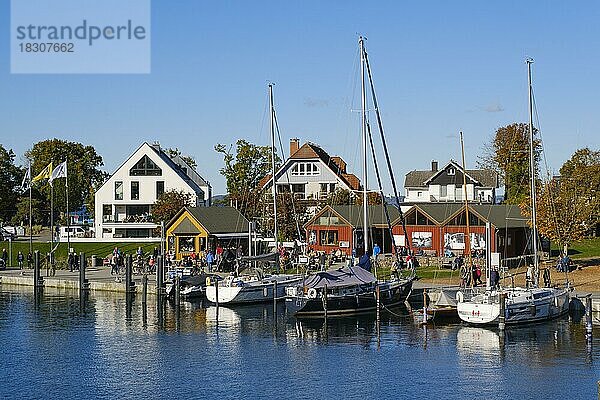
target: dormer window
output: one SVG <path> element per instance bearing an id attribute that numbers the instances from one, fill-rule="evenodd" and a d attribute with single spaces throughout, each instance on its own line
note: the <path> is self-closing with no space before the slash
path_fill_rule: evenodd
<path id="1" fill-rule="evenodd" d="M 452 167 L 448 169 L 447 172 L 449 176 L 454 176 L 456 172 L 455 168 Z"/>
<path id="2" fill-rule="evenodd" d="M 130 176 L 162 176 L 162 170 L 146 155 L 144 155 L 130 170 Z"/>
<path id="3" fill-rule="evenodd" d="M 306 162 L 299 162 L 294 165 L 291 169 L 291 176 L 312 176 L 319 175 L 320 171 L 319 167 L 316 163 Z"/>

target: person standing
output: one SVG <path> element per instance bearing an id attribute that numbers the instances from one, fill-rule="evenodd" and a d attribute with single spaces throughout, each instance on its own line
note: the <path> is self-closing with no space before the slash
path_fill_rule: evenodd
<path id="1" fill-rule="evenodd" d="M 24 257 L 23 253 L 20 251 L 19 250 L 17 257 L 17 258 L 19 269 L 23 269 Z"/>
<path id="2" fill-rule="evenodd" d="M 375 244 L 373 248 L 373 255 L 376 263 L 378 261 L 378 257 L 381 252 L 381 250 L 377 243 Z"/>
<path id="3" fill-rule="evenodd" d="M 4 265 L 7 266 L 8 266 L 7 262 L 8 260 L 8 256 L 7 252 L 5 248 L 4 247 L 2 251 L 2 255 L 1 257 L 4 262 Z"/>
<path id="4" fill-rule="evenodd" d="M 28 269 L 31 269 L 33 265 L 33 257 L 31 252 L 29 252 L 27 256 Z"/>
<path id="5" fill-rule="evenodd" d="M 212 273 L 212 268 L 214 261 L 214 256 L 211 249 L 207 252 L 206 259 L 209 273 Z"/>

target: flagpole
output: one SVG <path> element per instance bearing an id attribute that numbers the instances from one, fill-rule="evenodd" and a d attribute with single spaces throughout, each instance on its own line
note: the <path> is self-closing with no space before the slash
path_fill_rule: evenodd
<path id="1" fill-rule="evenodd" d="M 66 198 L 67 220 L 67 237 L 68 241 L 67 254 L 71 253 L 70 252 L 70 225 L 69 204 L 69 200 L 68 179 L 68 174 L 67 161 L 68 157 L 66 157 L 65 160 L 65 182 Z"/>
<path id="2" fill-rule="evenodd" d="M 29 173 L 29 252 L 32 256 L 33 255 L 32 244 L 32 186 L 31 165 L 31 161 L 29 161 L 29 169 L 28 167 Z"/>
<path id="3" fill-rule="evenodd" d="M 53 207 L 53 186 L 52 181 L 50 181 L 51 189 L 51 200 L 50 221 L 51 238 L 50 259 L 50 263 L 53 264 L 53 260 L 54 242 L 54 228 Z"/>

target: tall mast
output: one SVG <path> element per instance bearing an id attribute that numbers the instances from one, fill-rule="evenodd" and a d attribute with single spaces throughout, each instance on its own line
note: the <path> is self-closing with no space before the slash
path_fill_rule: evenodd
<path id="1" fill-rule="evenodd" d="M 533 92 L 532 85 L 531 64 L 533 63 L 533 59 L 527 57 L 526 61 L 528 69 L 528 88 L 529 122 L 529 149 L 531 184 L 531 196 L 532 218 L 532 236 L 534 267 L 534 283 L 537 287 L 537 278 L 539 274 L 539 266 L 537 254 L 538 248 L 538 243 L 536 223 L 537 219 L 536 208 L 536 182 L 535 184 L 536 173 L 534 153 L 534 141 L 533 118 Z"/>
<path id="2" fill-rule="evenodd" d="M 275 138 L 274 115 L 273 86 L 272 82 L 268 85 L 269 89 L 270 109 L 270 122 L 271 138 L 272 142 L 271 151 L 272 183 L 273 209 L 274 225 L 274 229 L 275 251 L 279 250 L 278 249 L 278 241 L 277 218 L 277 202 L 276 204 L 277 196 L 276 182 L 275 155 Z"/>
<path id="3" fill-rule="evenodd" d="M 469 217 L 468 198 L 467 186 L 466 173 L 466 165 L 464 147 L 463 134 L 461 130 L 460 134 L 461 152 L 462 157 L 463 179 L 463 190 L 465 207 L 466 221 L 466 227 L 465 250 L 465 254 L 467 257 L 467 264 L 471 267 L 471 261 L 470 234 L 470 224 Z"/>
<path id="4" fill-rule="evenodd" d="M 366 99 L 365 80 L 365 57 L 364 40 L 361 35 L 359 38 L 359 43 L 361 59 L 361 129 L 363 144 L 363 226 L 364 248 L 365 254 L 369 248 L 368 210 L 367 187 L 368 186 L 367 159 L 368 155 L 367 150 L 367 143 L 368 139 L 367 134 Z"/>

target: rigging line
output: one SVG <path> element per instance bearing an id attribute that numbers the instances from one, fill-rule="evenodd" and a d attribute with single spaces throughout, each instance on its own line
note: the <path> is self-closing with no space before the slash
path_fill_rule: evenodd
<path id="1" fill-rule="evenodd" d="M 295 201 L 294 195 L 292 191 L 292 186 L 290 182 L 288 169 L 284 172 L 286 173 L 286 180 L 287 180 L 290 192 L 292 204 L 292 209 L 294 216 L 298 238 L 300 241 L 302 237 L 298 220 L 298 216 L 295 205 Z M 279 144 L 282 156 L 282 163 L 285 157 L 279 128 L 277 116 L 275 110 L 273 115 L 275 124 Z M 273 177 L 273 184 L 275 184 L 275 177 Z"/>
<path id="2" fill-rule="evenodd" d="M 407 235 L 405 218 L 401 208 L 397 188 L 389 155 L 387 144 L 385 138 L 382 121 L 376 97 L 374 85 L 368 57 L 366 50 L 363 49 L 369 82 L 370 84 L 373 104 L 375 109 L 376 116 L 384 153 L 393 190 L 395 199 L 395 205 L 399 213 L 405 238 L 405 244 L 409 244 L 406 246 L 410 255 L 411 252 L 411 245 Z"/>
<path id="3" fill-rule="evenodd" d="M 374 146 L 372 136 L 370 124 L 367 120 L 367 129 L 373 161 L 380 194 L 382 198 L 383 205 L 383 209 L 385 214 L 386 220 L 388 226 L 388 230 L 392 245 L 394 249 L 394 253 L 396 260 L 397 264 L 397 268 L 400 268 L 400 263 L 399 252 L 394 239 L 392 227 L 391 222 L 383 189 Z M 363 199 L 363 201 L 367 201 L 367 199 Z"/>

